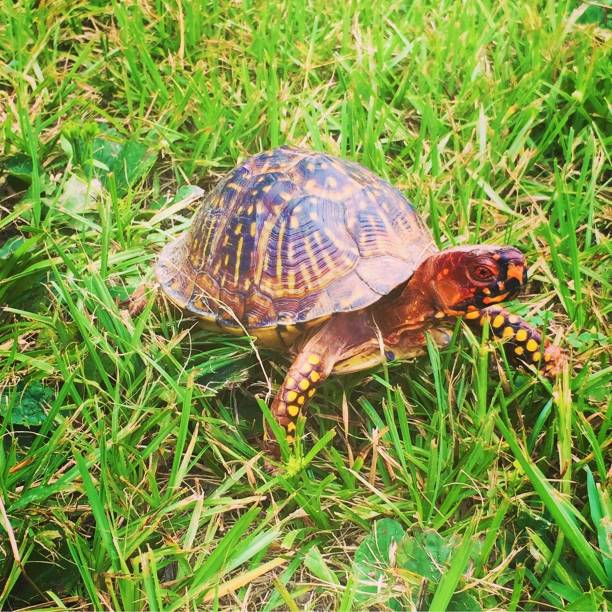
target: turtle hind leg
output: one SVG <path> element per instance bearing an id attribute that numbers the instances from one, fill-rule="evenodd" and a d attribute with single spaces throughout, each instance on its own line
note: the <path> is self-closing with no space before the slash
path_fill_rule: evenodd
<path id="1" fill-rule="evenodd" d="M 123 310 L 127 310 L 132 317 L 138 316 L 143 312 L 148 300 L 148 294 L 150 290 L 157 291 L 157 284 L 152 282 L 144 281 L 139 284 L 134 290 L 129 297 L 119 303 L 120 308 Z"/>

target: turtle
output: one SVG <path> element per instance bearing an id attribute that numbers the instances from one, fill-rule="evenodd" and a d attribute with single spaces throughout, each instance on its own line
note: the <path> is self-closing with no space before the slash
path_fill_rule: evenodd
<path id="1" fill-rule="evenodd" d="M 476 330 L 487 324 L 493 336 L 500 338 L 510 363 L 533 367 L 552 379 L 561 369 L 565 353 L 525 320 L 499 306 L 501 302 L 515 298 L 528 279 L 524 254 L 516 247 L 482 244 L 439 249 L 425 223 L 402 192 L 363 166 L 328 154 L 287 146 L 251 156 L 226 175 L 204 196 L 188 230 L 163 248 L 154 267 L 162 291 L 179 309 L 198 318 L 205 327 L 254 337 L 260 345 L 289 353 L 292 362 L 270 408 L 290 444 L 296 440 L 296 420 L 305 410 L 315 391 L 331 374 L 346 374 L 376 367 L 383 362 L 417 357 L 427 349 L 427 333 L 441 347 L 450 341 L 457 318 Z"/>

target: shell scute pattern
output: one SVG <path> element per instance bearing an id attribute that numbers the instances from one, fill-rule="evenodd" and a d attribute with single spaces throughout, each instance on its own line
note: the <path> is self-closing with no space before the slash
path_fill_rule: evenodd
<path id="1" fill-rule="evenodd" d="M 315 158 L 309 157 L 300 161 L 296 166 L 296 172 L 301 173 L 304 190 L 310 194 L 330 200 L 338 202 L 346 201 L 359 191 L 360 185 L 349 175 L 341 164 L 336 163 L 326 155 L 320 155 Z"/>
<path id="2" fill-rule="evenodd" d="M 284 147 L 249 158 L 218 184 L 203 202 L 188 233 L 164 249 L 157 267 L 159 280 L 168 294 L 179 306 L 223 327 L 255 329 L 297 325 L 341 312 L 366 307 L 409 278 L 420 262 L 436 250 L 429 232 L 404 196 L 370 171 L 358 165 L 323 154 Z"/>

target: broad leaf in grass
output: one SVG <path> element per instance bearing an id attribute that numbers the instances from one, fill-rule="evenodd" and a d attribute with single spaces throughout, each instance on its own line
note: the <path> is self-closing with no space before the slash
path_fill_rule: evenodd
<path id="1" fill-rule="evenodd" d="M 147 145 L 140 141 L 135 139 L 126 140 L 114 132 L 108 132 L 97 137 L 94 142 L 93 152 L 95 171 L 96 175 L 108 189 L 113 176 L 118 196 L 123 196 L 132 184 L 146 175 L 155 161 L 157 155 L 151 151 Z"/>
<path id="2" fill-rule="evenodd" d="M 22 154 L 18 154 L 7 158 L 0 163 L 0 171 L 2 171 L 8 175 L 16 177 L 23 181 L 31 182 L 31 176 L 33 172 L 33 164 L 30 156 Z"/>
<path id="3" fill-rule="evenodd" d="M 453 548 L 436 530 L 427 530 L 417 531 L 412 535 L 406 535 L 399 544 L 397 554 L 397 565 L 432 581 L 439 580 L 445 564 L 449 558 Z"/>
<path id="4" fill-rule="evenodd" d="M 61 210 L 78 215 L 95 207 L 96 202 L 101 192 L 101 186 L 98 180 L 87 181 L 72 174 L 64 184 L 63 192 L 59 197 L 57 203 Z"/>
<path id="5" fill-rule="evenodd" d="M 397 566 L 403 569 L 423 577 L 429 581 L 432 592 L 447 569 L 452 555 L 458 543 L 452 538 L 446 539 L 433 529 L 415 530 L 411 535 L 406 535 L 399 544 L 397 552 Z M 449 604 L 449 610 L 463 611 L 480 610 L 481 606 L 475 598 L 465 591 L 453 595 Z"/>
<path id="6" fill-rule="evenodd" d="M 25 239 L 20 236 L 13 236 L 4 242 L 0 247 L 0 260 L 4 260 L 8 259 L 25 243 Z"/>
<path id="7" fill-rule="evenodd" d="M 596 24 L 603 28 L 612 29 L 612 17 L 610 14 L 610 7 L 600 6 L 594 3 L 588 7 L 576 21 L 581 24 Z"/>
<path id="8" fill-rule="evenodd" d="M 469 612 L 482 610 L 482 606 L 480 604 L 473 596 L 466 592 L 460 592 L 453 595 L 448 606 L 448 610 L 451 610 L 455 612 Z"/>
<path id="9" fill-rule="evenodd" d="M 8 418 L 9 424 L 30 427 L 34 427 L 42 425 L 46 418 L 46 413 L 45 409 L 54 396 L 54 391 L 37 381 L 25 386 L 19 385 L 15 393 L 8 395 L 0 396 L 0 413 L 3 418 Z"/>
<path id="10" fill-rule="evenodd" d="M 389 568 L 395 566 L 397 546 L 404 535 L 404 529 L 400 523 L 391 519 L 382 519 L 375 522 L 371 533 L 360 544 L 355 554 L 353 569 L 356 580 L 355 600 L 359 603 L 365 602 L 372 596 L 385 590 L 389 585 Z"/>

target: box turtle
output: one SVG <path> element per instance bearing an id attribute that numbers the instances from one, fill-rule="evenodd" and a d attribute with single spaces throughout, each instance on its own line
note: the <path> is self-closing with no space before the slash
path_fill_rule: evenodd
<path id="1" fill-rule="evenodd" d="M 188 231 L 163 249 L 155 267 L 159 285 L 176 306 L 200 319 L 205 326 L 239 334 L 249 333 L 263 345 L 292 353 L 294 359 L 272 404 L 272 413 L 285 430 L 288 442 L 295 441 L 296 419 L 303 412 L 318 386 L 332 373 L 351 373 L 378 365 L 384 360 L 403 359 L 424 353 L 427 332 L 442 346 L 450 340 L 453 325 L 458 316 L 475 329 L 488 322 L 492 334 L 502 339 L 510 361 L 539 367 L 548 377 L 557 374 L 563 359 L 562 351 L 546 342 L 533 326 L 497 305 L 516 296 L 527 280 L 524 254 L 512 246 L 474 245 L 438 250 L 427 228 L 406 198 L 396 189 L 364 167 L 326 154 L 288 147 L 283 147 L 249 158 L 223 178 L 205 198 Z"/>

